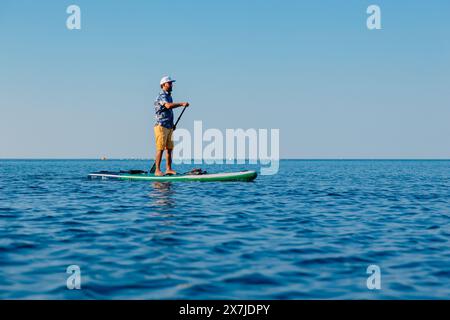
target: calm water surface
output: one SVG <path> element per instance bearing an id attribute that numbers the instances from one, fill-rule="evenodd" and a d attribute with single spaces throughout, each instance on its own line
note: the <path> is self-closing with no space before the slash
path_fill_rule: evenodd
<path id="1" fill-rule="evenodd" d="M 90 180 L 85 177 L 89 172 L 101 170 L 144 169 L 149 165 L 146 161 L 28 160 L 0 160 L 0 298 L 21 299 L 251 299 L 377 299 L 450 298 L 450 161 L 281 161 L 279 174 L 272 176 L 259 176 L 253 183 L 161 183 Z M 66 267 L 75 264 L 81 268 L 81 290 L 67 290 L 66 285 Z M 381 268 L 381 290 L 367 290 L 367 266 L 374 264 Z M 206 166 L 202 169 L 213 172 L 245 169 L 253 166 Z M 179 171 L 186 171 L 192 167 L 178 166 Z"/>

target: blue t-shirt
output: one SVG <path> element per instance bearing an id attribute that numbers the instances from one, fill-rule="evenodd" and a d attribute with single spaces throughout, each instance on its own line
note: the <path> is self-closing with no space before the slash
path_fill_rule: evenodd
<path id="1" fill-rule="evenodd" d="M 173 118 L 174 118 L 172 109 L 168 109 L 164 107 L 165 102 L 166 103 L 172 103 L 173 101 L 171 95 L 163 90 L 162 90 L 156 99 L 154 103 L 155 111 L 156 115 L 155 116 L 156 121 L 156 125 L 160 125 L 166 128 L 171 129 L 172 129 L 174 125 Z"/>

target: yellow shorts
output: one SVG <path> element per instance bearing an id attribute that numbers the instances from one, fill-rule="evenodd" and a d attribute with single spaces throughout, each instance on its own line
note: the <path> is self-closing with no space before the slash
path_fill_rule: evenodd
<path id="1" fill-rule="evenodd" d="M 157 126 L 154 126 L 154 130 L 156 146 L 156 150 L 161 151 L 159 150 L 164 150 L 168 149 L 170 150 L 174 148 L 174 143 L 173 145 L 172 137 L 173 129 L 169 129 L 159 125 L 155 125 Z"/>

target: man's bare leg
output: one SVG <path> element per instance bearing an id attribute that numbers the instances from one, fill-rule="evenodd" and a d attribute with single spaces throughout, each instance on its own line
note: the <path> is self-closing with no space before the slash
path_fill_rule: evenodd
<path id="1" fill-rule="evenodd" d="M 166 156 L 166 174 L 171 174 L 173 175 L 177 173 L 173 170 L 172 170 L 171 164 L 172 166 L 172 153 L 173 149 L 167 149 Z"/>
<path id="2" fill-rule="evenodd" d="M 162 171 L 160 169 L 161 162 L 162 158 L 163 150 L 157 150 L 155 159 L 156 167 L 155 172 L 155 176 L 162 176 L 164 175 Z"/>

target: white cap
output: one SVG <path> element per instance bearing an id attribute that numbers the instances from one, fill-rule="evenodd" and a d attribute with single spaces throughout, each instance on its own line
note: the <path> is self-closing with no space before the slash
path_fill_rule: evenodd
<path id="1" fill-rule="evenodd" d="M 165 76 L 161 79 L 160 84 L 161 85 L 165 84 L 164 83 L 170 82 L 174 82 L 177 81 L 173 79 L 169 76 Z"/>

